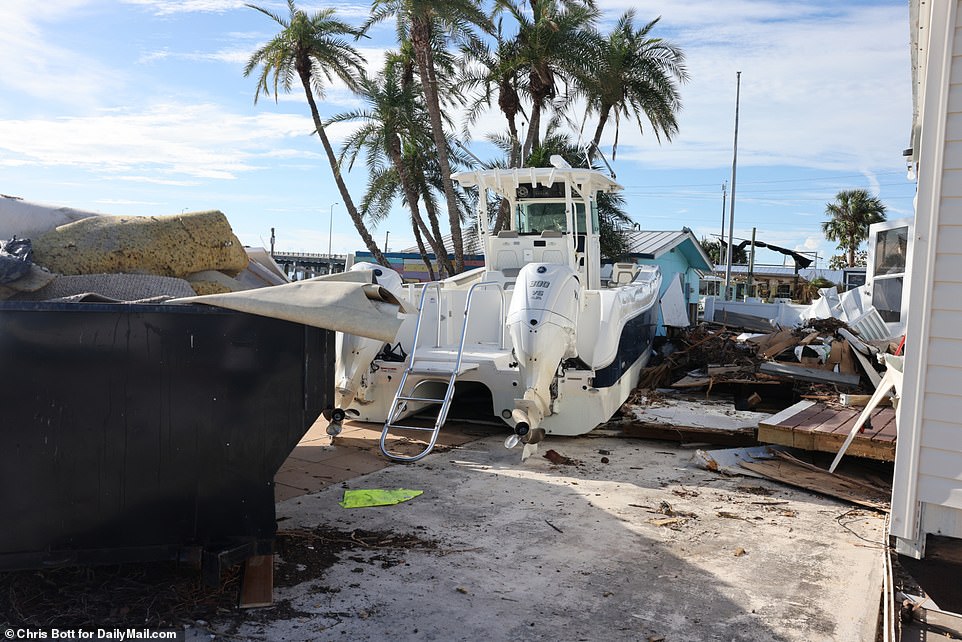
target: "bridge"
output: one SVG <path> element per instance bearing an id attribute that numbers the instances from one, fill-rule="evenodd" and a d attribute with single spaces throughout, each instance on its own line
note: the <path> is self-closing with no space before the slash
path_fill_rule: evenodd
<path id="1" fill-rule="evenodd" d="M 273 258 L 291 280 L 301 280 L 344 271 L 347 255 L 319 253 L 289 252 L 276 251 L 272 253 Z"/>

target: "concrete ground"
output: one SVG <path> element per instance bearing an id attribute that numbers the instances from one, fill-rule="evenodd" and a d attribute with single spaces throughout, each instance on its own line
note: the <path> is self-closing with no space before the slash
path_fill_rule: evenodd
<path id="1" fill-rule="evenodd" d="M 696 467 L 692 449 L 670 443 L 624 439 L 602 433 L 576 438 L 548 438 L 542 446 L 576 461 L 558 465 L 538 455 L 521 464 L 520 449 L 505 450 L 502 431 L 408 465 L 391 465 L 356 454 L 370 449 L 370 434 L 352 445 L 330 448 L 320 436 L 309 434 L 300 455 L 355 474 L 310 484 L 311 467 L 294 462 L 301 476 L 287 475 L 289 488 L 319 487 L 278 503 L 281 530 L 323 527 L 339 531 L 392 532 L 438 542 L 437 548 L 395 550 L 393 563 L 382 563 L 384 551 L 360 545 L 343 553 L 322 575 L 295 585 L 275 587 L 275 606 L 229 626 L 214 621 L 190 632 L 196 640 L 211 634 L 237 639 L 278 640 L 722 640 L 873 641 L 881 588 L 883 516 L 772 482 L 744 477 L 725 477 Z M 407 502 L 387 507 L 344 509 L 338 505 L 346 488 L 419 489 L 425 494 Z M 338 449 L 353 460 L 338 466 Z"/>

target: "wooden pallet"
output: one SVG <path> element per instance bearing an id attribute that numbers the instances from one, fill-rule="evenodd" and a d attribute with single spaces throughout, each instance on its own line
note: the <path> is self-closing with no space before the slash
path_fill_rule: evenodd
<path id="1" fill-rule="evenodd" d="M 835 453 L 840 449 L 861 411 L 862 407 L 851 407 L 835 408 L 808 400 L 799 402 L 759 423 L 758 442 L 791 446 L 805 450 Z M 874 410 L 871 417 L 871 427 L 856 435 L 846 454 L 884 461 L 894 461 L 896 436 L 895 411 L 890 406 Z"/>

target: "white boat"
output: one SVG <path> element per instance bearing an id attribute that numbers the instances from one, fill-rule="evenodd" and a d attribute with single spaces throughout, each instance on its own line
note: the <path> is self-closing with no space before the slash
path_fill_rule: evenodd
<path id="1" fill-rule="evenodd" d="M 351 269 L 373 269 L 376 282 L 418 308 L 402 325 L 392 345 L 339 333 L 337 343 L 335 408 L 328 431 L 334 438 L 344 417 L 384 423 L 380 448 L 388 458 L 414 462 L 430 452 L 448 415 L 455 389 L 482 386 L 491 396 L 491 414 L 502 419 L 512 429 L 505 446 L 523 443 L 528 457 L 545 435 L 582 435 L 611 418 L 637 384 L 640 372 L 651 354 L 661 276 L 658 268 L 618 262 L 612 268 L 610 279 L 602 284 L 597 194 L 616 191 L 622 187 L 599 171 L 571 168 L 561 159 L 552 159 L 558 167 L 462 172 L 453 176 L 464 188 L 478 188 L 477 226 L 485 249 L 485 266 L 434 283 L 403 285 L 396 272 L 380 266 L 360 263 Z M 509 229 L 490 235 L 493 195 L 507 199 L 512 213 Z M 392 451 L 390 440 L 411 430 L 423 431 L 423 449 L 413 455 Z M 436 406 L 438 414 L 427 419 L 415 413 Z"/>

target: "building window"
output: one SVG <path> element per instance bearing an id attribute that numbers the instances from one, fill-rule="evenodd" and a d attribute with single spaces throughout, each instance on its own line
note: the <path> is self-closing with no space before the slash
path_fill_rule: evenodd
<path id="1" fill-rule="evenodd" d="M 908 242 L 908 227 L 904 226 L 878 232 L 876 236 L 873 268 L 874 272 L 872 291 L 872 303 L 885 322 L 898 322 L 901 316 L 903 287 L 905 273 Z"/>

